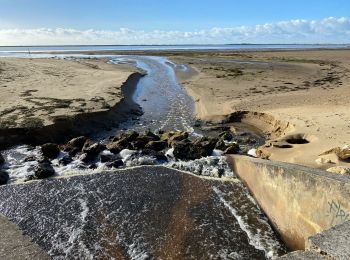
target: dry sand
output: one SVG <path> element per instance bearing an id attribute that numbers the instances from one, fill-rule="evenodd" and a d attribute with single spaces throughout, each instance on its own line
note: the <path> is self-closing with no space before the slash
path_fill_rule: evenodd
<path id="1" fill-rule="evenodd" d="M 350 114 L 349 110 L 350 90 L 350 50 L 314 50 L 312 51 L 282 51 L 260 52 L 223 52 L 193 53 L 168 55 L 173 61 L 190 65 L 196 71 L 190 79 L 179 77 L 191 96 L 196 100 L 197 117 L 208 120 L 215 120 L 236 111 L 251 111 L 260 113 L 249 113 L 244 116 L 245 121 L 257 126 L 270 135 L 271 140 L 281 137 L 285 139 L 291 138 L 308 140 L 308 144 L 290 144 L 289 148 L 269 147 L 263 148 L 267 153 L 271 153 L 270 159 L 300 164 L 320 168 L 327 168 L 335 164 L 347 165 L 347 162 L 340 162 L 334 154 L 323 156 L 331 159 L 332 163 L 320 164 L 315 162 L 319 154 L 334 147 L 350 144 Z M 283 147 L 286 142 L 279 142 Z"/>
<path id="2" fill-rule="evenodd" d="M 119 102 L 122 97 L 121 90 L 121 86 L 136 69 L 127 65 L 108 65 L 105 60 L 89 59 L 78 61 L 73 61 L 53 59 L 32 59 L 0 58 L 0 128 L 10 128 L 47 125 L 52 123 L 54 118 L 58 116 L 72 116 L 76 114 L 87 113 L 107 110 Z"/>

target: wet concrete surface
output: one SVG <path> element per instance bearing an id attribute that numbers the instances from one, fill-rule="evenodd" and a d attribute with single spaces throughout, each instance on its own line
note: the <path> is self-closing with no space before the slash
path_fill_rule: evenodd
<path id="1" fill-rule="evenodd" d="M 217 179 L 206 179 L 163 167 L 145 166 L 131 169 L 62 178 L 56 178 L 15 185 L 0 186 L 0 212 L 16 224 L 42 248 L 55 259 L 230 259 L 264 259 L 268 256 L 282 255 L 286 251 L 268 225 L 264 223 L 263 216 L 237 216 L 235 207 L 257 207 L 247 196 L 235 198 L 235 194 L 241 194 L 241 183 L 234 181 L 224 181 Z M 254 235 L 250 229 L 253 225 L 260 233 Z"/>

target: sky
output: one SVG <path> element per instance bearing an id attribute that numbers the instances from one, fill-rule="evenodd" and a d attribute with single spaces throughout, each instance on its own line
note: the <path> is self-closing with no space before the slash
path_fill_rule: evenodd
<path id="1" fill-rule="evenodd" d="M 72 44 L 206 44 L 251 43 L 350 43 L 350 0 L 243 0 L 239 1 L 229 0 L 83 0 L 0 0 L 0 45 L 49 45 Z"/>

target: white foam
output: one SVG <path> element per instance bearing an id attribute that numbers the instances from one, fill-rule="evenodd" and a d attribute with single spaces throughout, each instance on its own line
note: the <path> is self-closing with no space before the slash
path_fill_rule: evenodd
<path id="1" fill-rule="evenodd" d="M 212 156 L 222 156 L 223 155 L 223 151 L 218 149 L 214 149 L 212 153 Z"/>
<path id="2" fill-rule="evenodd" d="M 188 161 L 172 161 L 166 164 L 168 167 L 176 169 L 190 172 L 194 174 L 203 176 L 212 177 L 229 177 L 233 178 L 236 177 L 228 165 L 224 156 L 210 156 L 208 157 L 204 157 L 196 160 Z"/>
<path id="3" fill-rule="evenodd" d="M 174 149 L 175 148 L 170 148 L 165 154 L 167 157 L 174 158 L 174 153 L 173 155 Z"/>
<path id="4" fill-rule="evenodd" d="M 216 187 L 213 187 L 213 190 L 217 195 L 219 199 L 224 205 L 232 214 L 236 219 L 240 227 L 247 235 L 249 244 L 256 248 L 256 249 L 264 251 L 265 255 L 268 259 L 273 259 L 279 255 L 276 251 L 276 247 L 278 247 L 278 242 L 273 239 L 268 233 L 261 234 L 261 230 L 258 229 L 254 230 L 252 226 L 248 223 L 247 219 L 239 214 L 239 211 L 234 208 L 229 202 L 224 199 L 224 194 L 221 190 Z M 267 222 L 261 220 L 260 222 L 264 224 L 268 229 L 270 234 L 274 234 L 271 228 Z M 252 202 L 256 205 L 254 201 Z"/>
<path id="5" fill-rule="evenodd" d="M 249 155 L 254 157 L 258 157 L 256 151 L 257 153 L 257 149 L 253 149 L 255 148 L 251 149 L 246 153 Z"/>
<path id="6" fill-rule="evenodd" d="M 131 156 L 135 154 L 138 151 L 133 150 L 125 149 L 123 150 L 118 154 L 121 156 L 121 157 L 123 161 L 124 161 L 128 160 Z"/>

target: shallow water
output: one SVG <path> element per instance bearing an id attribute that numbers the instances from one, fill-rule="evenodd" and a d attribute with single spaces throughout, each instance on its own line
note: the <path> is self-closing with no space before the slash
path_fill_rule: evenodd
<path id="1" fill-rule="evenodd" d="M 208 258 L 217 259 L 271 258 L 285 252 L 285 248 L 271 228 L 259 208 L 250 196 L 248 191 L 229 168 L 224 158 L 217 150 L 215 156 L 188 162 L 171 160 L 165 166 L 209 177 L 216 177 L 219 171 L 224 172 L 223 176 L 232 180 L 230 188 L 210 185 L 212 202 L 208 205 L 204 203 L 197 207 L 194 213 L 199 224 L 196 237 L 198 241 L 187 240 L 208 248 L 206 252 Z M 23 197 L 26 191 L 31 192 L 22 185 L 16 194 L 17 185 L 7 189 L 14 191 L 20 203 L 16 207 L 6 203 L 0 203 L 0 211 L 9 217 L 57 259 L 80 257 L 91 258 L 101 256 L 106 258 L 103 247 L 89 225 L 100 225 L 94 220 L 86 226 L 92 213 L 90 209 L 97 207 L 94 193 L 105 188 L 100 186 L 91 189 L 90 184 L 79 183 L 79 179 L 59 181 L 49 190 L 42 185 L 32 185 L 41 195 L 28 194 L 29 200 Z M 122 129 L 133 129 L 139 131 L 151 129 L 185 130 L 194 134 L 198 134 L 194 128 L 194 103 L 183 88 L 176 80 L 174 68 L 186 71 L 186 66 L 175 64 L 160 57 L 134 56 L 112 56 L 108 63 L 127 63 L 135 65 L 148 73 L 139 82 L 133 99 L 142 107 L 144 114 L 136 118 L 132 118 L 115 129 L 101 133 L 93 138 L 102 141 Z M 131 259 L 154 256 L 153 248 L 157 245 L 151 245 L 143 238 L 156 235 L 147 229 L 144 233 L 138 231 L 143 222 L 137 217 L 129 219 L 128 211 L 118 211 L 117 204 L 112 207 L 102 206 L 108 221 L 118 233 L 119 242 L 124 244 Z M 22 162 L 28 156 L 37 156 L 41 153 L 38 147 L 18 146 L 4 152 L 12 184 L 30 175 L 37 162 Z M 78 158 L 66 166 L 61 166 L 58 161 L 66 154 L 62 154 L 52 162 L 58 175 L 82 174 L 89 175 L 105 169 L 104 164 L 96 161 L 96 169 L 91 169 Z M 51 228 L 34 222 L 38 217 L 35 210 L 26 210 L 28 203 L 46 199 L 46 195 L 55 199 L 55 206 L 59 212 L 57 216 L 47 209 L 44 203 L 44 208 L 36 207 L 32 208 L 38 210 L 54 224 Z M 124 150 L 119 156 L 127 166 L 148 165 L 157 165 L 161 163 L 150 157 L 138 155 L 137 151 Z M 190 255 L 186 258 L 197 258 L 204 253 L 192 245 L 192 248 L 199 255 Z M 60 205 L 68 204 L 70 212 L 60 209 Z M 139 196 L 135 195 L 135 202 L 130 199 L 129 204 L 139 203 Z M 75 55 L 71 59 L 91 57 Z M 112 221 L 112 215 L 124 225 Z M 73 213 L 78 220 L 67 216 Z M 150 191 L 140 190 L 141 195 Z M 115 194 L 116 199 L 120 201 L 119 194 Z M 77 188 L 85 186 L 79 193 Z M 97 57 L 106 58 L 106 56 L 92 56 Z M 98 251 L 95 247 L 102 247 Z M 155 183 L 157 178 L 152 177 Z M 106 243 L 115 243 L 107 240 Z"/>

